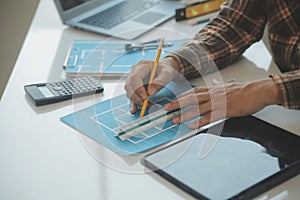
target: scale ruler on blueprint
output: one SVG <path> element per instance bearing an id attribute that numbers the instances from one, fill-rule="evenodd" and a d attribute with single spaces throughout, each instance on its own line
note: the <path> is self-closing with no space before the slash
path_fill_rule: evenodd
<path id="1" fill-rule="evenodd" d="M 144 131 L 159 125 L 174 118 L 179 115 L 180 115 L 181 111 L 180 109 L 173 110 L 168 112 L 162 109 L 162 110 L 154 112 L 153 114 L 149 115 L 148 115 L 133 122 L 116 129 L 117 133 L 118 134 L 114 135 L 118 137 L 123 141 L 140 133 Z"/>

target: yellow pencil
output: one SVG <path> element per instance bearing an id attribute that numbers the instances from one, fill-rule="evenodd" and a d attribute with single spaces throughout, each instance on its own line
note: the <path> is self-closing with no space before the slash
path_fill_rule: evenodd
<path id="1" fill-rule="evenodd" d="M 163 46 L 164 42 L 164 38 L 163 37 L 160 41 L 160 42 L 156 56 L 153 66 L 150 77 L 148 84 L 148 88 L 150 86 L 153 81 L 156 74 L 158 64 L 161 53 Z M 140 114 L 140 118 L 144 117 L 145 112 L 147 107 L 148 101 L 148 96 L 147 99 L 144 100 Z"/>

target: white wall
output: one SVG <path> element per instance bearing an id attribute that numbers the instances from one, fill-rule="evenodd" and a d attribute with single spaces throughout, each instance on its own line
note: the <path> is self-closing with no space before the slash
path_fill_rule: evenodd
<path id="1" fill-rule="evenodd" d="M 29 27 L 39 1 L 40 0 L 0 0 L 0 100 L 5 87 L 15 63 Z"/>

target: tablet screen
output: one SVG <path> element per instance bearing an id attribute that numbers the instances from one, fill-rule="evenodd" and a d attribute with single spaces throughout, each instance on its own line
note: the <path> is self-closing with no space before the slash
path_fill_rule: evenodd
<path id="1" fill-rule="evenodd" d="M 246 117 L 227 120 L 221 134 L 216 135 L 215 130 L 219 130 L 219 125 L 209 130 L 211 133 L 202 133 L 194 137 L 188 139 L 152 154 L 146 157 L 143 162 L 146 166 L 154 169 L 158 169 L 159 173 L 177 185 L 198 198 L 209 199 L 228 199 L 243 195 L 243 197 L 254 197 L 268 189 L 268 187 L 254 188 L 264 181 L 265 186 L 273 186 L 283 180 L 290 178 L 291 174 L 287 172 L 290 166 L 298 163 L 298 167 L 291 169 L 295 175 L 299 173 L 299 161 L 300 143 L 299 136 L 294 135 L 259 120 L 253 117 Z M 275 180 L 275 175 L 281 174 L 280 181 Z"/>

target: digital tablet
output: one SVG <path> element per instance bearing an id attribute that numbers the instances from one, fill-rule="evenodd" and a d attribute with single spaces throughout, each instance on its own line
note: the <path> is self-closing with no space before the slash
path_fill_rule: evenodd
<path id="1" fill-rule="evenodd" d="M 227 119 L 224 124 L 218 124 L 207 130 L 149 155 L 142 159 L 142 164 L 151 169 L 169 181 L 193 196 L 199 199 L 249 199 L 254 197 L 299 174 L 300 170 L 300 137 L 284 130 L 251 116 L 246 117 Z"/>

